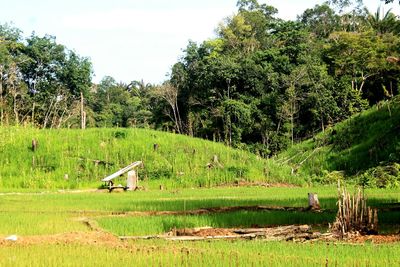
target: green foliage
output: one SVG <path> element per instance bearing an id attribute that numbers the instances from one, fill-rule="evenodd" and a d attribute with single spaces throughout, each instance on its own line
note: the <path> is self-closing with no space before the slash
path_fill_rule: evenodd
<path id="1" fill-rule="evenodd" d="M 398 46 L 400 39 L 390 30 L 373 31 L 367 19 L 369 15 L 364 12 L 360 1 L 334 1 L 305 11 L 297 21 L 285 21 L 274 18 L 277 10 L 255 1 L 237 1 L 238 13 L 228 18 L 217 28 L 218 37 L 199 44 L 190 41 L 181 59 L 172 69 L 171 82 L 178 90 L 178 105 L 180 109 L 183 127 L 188 134 L 200 137 L 224 142 L 229 145 L 242 148 L 244 144 L 260 155 L 271 156 L 287 148 L 288 144 L 311 137 L 317 132 L 368 108 L 369 104 L 373 104 L 397 94 L 400 70 L 398 66 L 387 61 L 388 56 L 396 57 L 399 53 Z M 250 110 L 251 122 L 244 124 L 247 120 L 232 119 L 232 112 L 226 109 L 226 103 L 235 103 L 235 107 L 245 116 Z M 395 29 L 399 21 L 389 11 L 383 23 L 387 29 Z M 352 8 L 352 13 L 345 13 L 344 8 Z"/>
<path id="2" fill-rule="evenodd" d="M 77 116 L 78 99 L 81 92 L 87 97 L 91 86 L 92 68 L 90 61 L 86 58 L 82 58 L 62 45 L 57 43 L 55 37 L 47 35 L 40 37 L 34 34 L 24 40 L 20 35 L 20 31 L 6 25 L 0 27 L 0 125 L 18 124 L 23 123 L 43 127 L 58 128 L 62 126 L 71 126 L 70 120 Z"/>
<path id="3" fill-rule="evenodd" d="M 398 188 L 400 185 L 400 164 L 396 163 L 386 166 L 378 166 L 374 168 L 369 169 L 360 175 L 359 180 L 360 185 L 367 187 L 390 188 Z"/>
<path id="4" fill-rule="evenodd" d="M 352 117 L 345 121 L 307 141 L 299 144 L 293 147 L 280 155 L 277 159 L 278 161 L 285 160 L 296 168 L 299 172 L 312 177 L 311 182 L 324 183 L 330 183 L 334 184 L 337 179 L 351 180 L 364 186 L 377 187 L 399 187 L 399 179 L 397 170 L 400 157 L 399 150 L 400 139 L 398 133 L 399 129 L 398 124 L 400 117 L 400 106 L 399 97 L 395 97 L 392 101 L 378 103 L 377 105 L 370 109 Z"/>

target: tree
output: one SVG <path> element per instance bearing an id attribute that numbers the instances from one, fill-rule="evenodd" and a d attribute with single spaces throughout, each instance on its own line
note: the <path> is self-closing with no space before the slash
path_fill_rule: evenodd
<path id="1" fill-rule="evenodd" d="M 326 38 L 334 31 L 338 30 L 339 26 L 339 16 L 335 14 L 334 10 L 330 8 L 330 6 L 326 4 L 321 5 L 317 5 L 311 9 L 306 9 L 301 16 L 298 17 L 298 21 L 305 25 L 309 31 L 314 33 L 317 37 L 322 38 Z"/>
<path id="2" fill-rule="evenodd" d="M 157 87 L 156 88 L 156 95 L 167 102 L 169 105 L 172 111 L 173 116 L 170 116 L 175 125 L 175 130 L 179 133 L 183 133 L 183 126 L 179 110 L 178 103 L 178 89 L 168 82 L 167 82 L 162 85 Z"/>
<path id="3" fill-rule="evenodd" d="M 348 77 L 351 83 L 351 88 L 367 97 L 372 104 L 382 99 L 382 86 L 390 82 L 394 70 L 396 72 L 395 66 L 389 64 L 385 58 L 392 55 L 392 51 L 397 51 L 400 40 L 398 37 L 391 34 L 376 35 L 372 33 L 360 33 L 338 32 L 332 34 L 326 51 L 326 59 L 331 68 L 332 74 L 336 79 L 344 76 Z"/>
<path id="4" fill-rule="evenodd" d="M 378 7 L 376 13 L 372 14 L 368 12 L 367 20 L 372 29 L 378 33 L 378 34 L 391 33 L 397 34 L 400 33 L 400 21 L 398 20 L 396 15 L 392 13 L 390 8 L 385 14 L 381 14 L 381 7 Z"/>
<path id="5" fill-rule="evenodd" d="M 17 123 L 19 120 L 18 115 L 17 98 L 20 82 L 19 70 L 17 65 L 20 61 L 20 54 L 19 50 L 22 48 L 22 44 L 19 43 L 21 36 L 21 32 L 20 30 L 9 25 L 5 24 L 6 25 L 0 25 L 0 122 L 2 126 L 5 120 L 7 104 L 7 94 L 13 92 L 13 107 L 14 117 Z M 11 87 L 11 90 L 6 90 Z"/>

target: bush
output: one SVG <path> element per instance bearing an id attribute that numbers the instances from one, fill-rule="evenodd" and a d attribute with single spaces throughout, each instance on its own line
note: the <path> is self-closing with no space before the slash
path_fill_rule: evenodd
<path id="1" fill-rule="evenodd" d="M 380 166 L 373 168 L 369 169 L 361 175 L 359 180 L 359 184 L 365 187 L 391 188 L 395 188 L 400 186 L 400 164 L 396 163 L 386 166 Z"/>

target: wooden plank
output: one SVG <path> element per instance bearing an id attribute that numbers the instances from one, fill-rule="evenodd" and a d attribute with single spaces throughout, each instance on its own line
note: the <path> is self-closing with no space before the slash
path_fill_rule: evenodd
<path id="1" fill-rule="evenodd" d="M 108 176 L 101 180 L 101 181 L 106 182 L 108 182 L 115 178 L 120 176 L 121 175 L 142 164 L 142 161 L 136 161 L 114 173 Z"/>

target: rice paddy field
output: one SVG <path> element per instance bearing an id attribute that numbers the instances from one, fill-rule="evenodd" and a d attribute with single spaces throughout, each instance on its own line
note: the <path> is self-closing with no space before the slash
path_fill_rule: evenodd
<path id="1" fill-rule="evenodd" d="M 15 193 L 7 191 L 0 194 L 0 266 L 178 266 L 357 266 L 398 266 L 400 262 L 400 242 L 395 238 L 400 229 L 400 211 L 386 210 L 400 203 L 400 193 L 396 190 L 369 189 L 365 191 L 369 205 L 379 208 L 379 220 L 382 231 L 390 235 L 390 242 L 368 239 L 357 242 L 337 242 L 311 241 L 307 242 L 251 240 L 212 240 L 191 242 L 159 240 L 120 240 L 118 236 L 139 236 L 163 234 L 173 229 L 203 227 L 207 226 L 225 228 L 256 227 L 267 227 L 280 225 L 309 224 L 316 230 L 326 232 L 328 224 L 334 221 L 337 191 L 330 187 L 316 187 L 310 188 L 290 187 L 219 187 L 172 190 L 156 190 L 108 193 L 103 191 L 52 191 Z M 275 210 L 251 210 L 253 206 L 298 208 L 307 206 L 307 192 L 317 192 L 324 211 L 320 212 Z M 190 211 L 222 207 L 241 207 L 241 209 L 191 215 Z M 6 241 L 5 238 L 11 235 L 17 235 L 17 241 Z"/>

